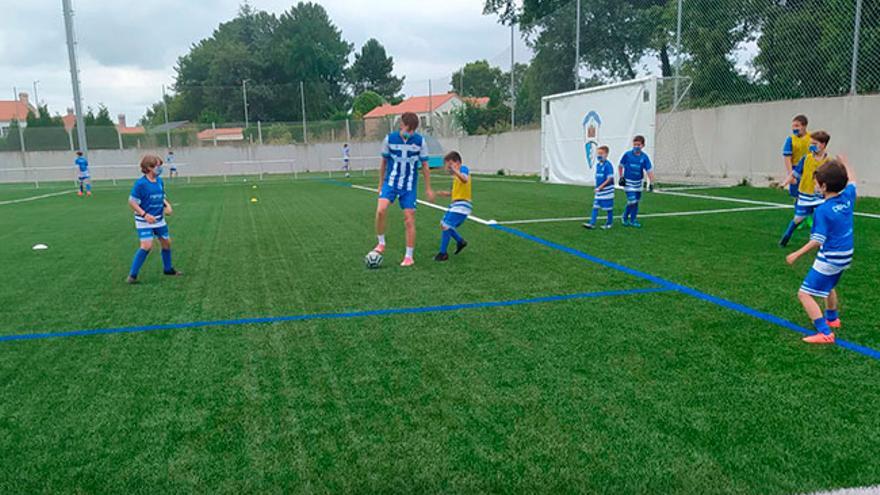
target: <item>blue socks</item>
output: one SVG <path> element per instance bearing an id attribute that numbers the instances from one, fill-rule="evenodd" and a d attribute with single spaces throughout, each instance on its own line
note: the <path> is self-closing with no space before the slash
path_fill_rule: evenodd
<path id="1" fill-rule="evenodd" d="M 87 192 L 91 192 L 91 185 L 92 184 L 88 183 L 86 185 L 86 190 Z"/>
<path id="2" fill-rule="evenodd" d="M 448 250 L 448 246 L 452 238 L 451 229 L 447 229 L 442 231 L 441 241 L 439 253 L 446 254 Z"/>
<path id="3" fill-rule="evenodd" d="M 836 321 L 839 317 L 838 312 L 837 310 L 831 310 L 829 309 L 825 311 L 825 319 L 830 322 Z"/>
<path id="4" fill-rule="evenodd" d="M 598 214 L 598 208 L 593 208 L 592 211 L 590 221 L 589 220 L 590 225 L 595 225 L 597 220 Z"/>
<path id="5" fill-rule="evenodd" d="M 607 213 L 606 226 L 611 226 L 613 223 L 613 212 L 612 210 L 608 210 Z"/>
<path id="6" fill-rule="evenodd" d="M 626 208 L 624 212 L 623 219 L 625 221 L 635 222 L 638 213 L 639 203 L 627 203 Z"/>
<path id="7" fill-rule="evenodd" d="M 798 225 L 793 219 L 789 224 L 783 235 L 782 240 L 781 238 L 780 244 L 785 245 L 788 243 Z"/>
<path id="8" fill-rule="evenodd" d="M 463 238 L 459 235 L 455 229 L 451 228 L 447 229 L 448 233 L 449 232 L 451 237 L 458 243 L 459 243 L 463 242 Z"/>
<path id="9" fill-rule="evenodd" d="M 828 335 L 832 332 L 826 321 L 825 317 L 821 317 L 813 321 L 815 327 L 817 331 L 823 334 Z"/>
<path id="10" fill-rule="evenodd" d="M 140 270 L 147 258 L 149 251 L 139 248 L 134 257 L 131 268 L 130 273 L 130 277 L 136 278 Z"/>
<path id="11" fill-rule="evenodd" d="M 639 203 L 635 203 L 632 205 L 631 212 L 631 222 L 636 222 L 636 218 L 638 213 L 639 207 Z"/>
<path id="12" fill-rule="evenodd" d="M 163 264 L 163 268 L 166 273 L 173 270 L 171 253 L 171 249 L 162 249 L 161 256 Z"/>

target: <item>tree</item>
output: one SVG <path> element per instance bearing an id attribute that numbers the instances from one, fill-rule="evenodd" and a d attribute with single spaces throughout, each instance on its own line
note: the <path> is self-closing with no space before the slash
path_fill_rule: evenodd
<path id="1" fill-rule="evenodd" d="M 110 116 L 109 111 L 105 105 L 99 104 L 97 115 L 91 107 L 89 107 L 84 117 L 84 122 L 86 126 L 92 126 L 99 127 L 97 126 L 113 127 L 114 125 Z"/>
<path id="2" fill-rule="evenodd" d="M 485 59 L 467 63 L 467 64 L 453 73 L 450 83 L 453 90 L 457 92 L 462 96 L 475 97 L 484 97 L 499 96 L 506 91 L 507 83 L 504 73 L 500 68 L 492 67 Z"/>
<path id="3" fill-rule="evenodd" d="M 355 60 L 348 72 L 348 77 L 356 94 L 360 94 L 369 91 L 375 92 L 386 100 L 393 101 L 398 99 L 405 79 L 393 76 L 394 61 L 392 57 L 387 56 L 385 48 L 375 39 L 370 38 L 362 47 L 360 53 L 355 53 Z"/>
<path id="4" fill-rule="evenodd" d="M 63 121 L 59 115 L 51 116 L 47 105 L 37 106 L 37 115 L 33 111 L 29 111 L 26 120 L 27 124 L 27 128 L 56 127 L 63 127 Z"/>
<path id="5" fill-rule="evenodd" d="M 352 108 L 353 116 L 356 118 L 361 118 L 375 108 L 383 104 L 384 102 L 383 98 L 378 93 L 368 90 L 358 95 L 353 102 Z"/>

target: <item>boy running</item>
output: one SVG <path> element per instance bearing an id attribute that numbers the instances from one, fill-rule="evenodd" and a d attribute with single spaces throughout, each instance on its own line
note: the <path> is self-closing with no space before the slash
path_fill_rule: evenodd
<path id="1" fill-rule="evenodd" d="M 815 175 L 815 180 L 825 200 L 815 211 L 815 218 L 810 240 L 800 249 L 786 257 L 786 262 L 792 266 L 800 257 L 818 247 L 817 257 L 798 291 L 798 298 L 817 330 L 817 334 L 804 338 L 804 342 L 818 344 L 834 344 L 835 336 L 832 330 L 841 326 L 838 314 L 839 301 L 835 288 L 843 272 L 850 266 L 854 251 L 853 224 L 853 212 L 856 200 L 855 175 L 846 158 L 840 156 L 820 166 Z M 824 315 L 817 301 L 815 297 L 824 298 L 826 307 Z"/>
<path id="2" fill-rule="evenodd" d="M 453 177 L 452 191 L 439 191 L 438 196 L 451 197 L 451 203 L 440 225 L 442 234 L 439 253 L 434 257 L 435 261 L 447 261 L 449 257 L 447 251 L 449 243 L 453 238 L 456 242 L 455 254 L 459 254 L 468 244 L 458 233 L 457 230 L 472 212 L 472 184 L 468 167 L 463 165 L 461 155 L 455 151 L 451 151 L 443 158 L 446 169 Z"/>
<path id="3" fill-rule="evenodd" d="M 583 224 L 583 228 L 594 229 L 597 221 L 599 210 L 604 210 L 607 214 L 606 222 L 602 228 L 607 229 L 612 228 L 613 222 L 614 180 L 614 174 L 613 165 L 607 159 L 609 152 L 608 146 L 602 145 L 597 150 L 597 163 L 595 181 L 594 200 L 590 222 Z"/>
<path id="4" fill-rule="evenodd" d="M 408 267 L 414 265 L 414 249 L 416 237 L 415 217 L 418 185 L 417 168 L 420 164 L 424 175 L 426 195 L 432 202 L 435 196 L 430 184 L 430 173 L 428 158 L 427 142 L 421 135 L 415 132 L 419 125 L 419 117 L 414 113 L 408 112 L 401 115 L 399 131 L 390 133 L 384 140 L 380 168 L 379 196 L 376 213 L 375 225 L 378 243 L 373 250 L 384 254 L 387 209 L 395 200 L 399 200 L 400 208 L 404 211 L 406 235 L 406 251 L 401 266 Z"/>
<path id="5" fill-rule="evenodd" d="M 620 182 L 624 187 L 627 198 L 627 204 L 622 220 L 624 226 L 641 227 L 637 219 L 638 210 L 642 192 L 644 175 L 648 175 L 652 190 L 654 181 L 653 167 L 649 157 L 643 150 L 645 143 L 645 138 L 637 134 L 633 139 L 633 147 L 622 156 L 619 166 Z"/>
<path id="6" fill-rule="evenodd" d="M 171 239 L 164 215 L 171 215 L 173 211 L 170 202 L 165 198 L 164 184 L 160 176 L 163 162 L 157 155 L 146 155 L 141 159 L 140 166 L 143 176 L 135 182 L 128 203 L 135 216 L 135 224 L 140 244 L 133 261 L 127 283 L 132 284 L 138 283 L 138 274 L 152 248 L 153 238 L 158 237 L 162 249 L 161 254 L 165 275 L 176 276 L 182 275 L 172 266 L 171 247 Z"/>
<path id="7" fill-rule="evenodd" d="M 345 172 L 345 177 L 350 177 L 350 148 L 348 143 L 344 143 L 342 151 L 343 155 L 343 169 Z"/>
<path id="8" fill-rule="evenodd" d="M 169 178 L 173 180 L 178 175 L 178 171 L 177 167 L 175 163 L 175 156 L 173 151 L 169 150 L 167 155 L 165 161 L 169 166 Z"/>
<path id="9" fill-rule="evenodd" d="M 83 196 L 84 192 L 88 196 L 92 195 L 88 160 L 83 155 L 83 151 L 77 151 L 76 154 L 75 164 L 77 168 L 77 178 L 79 189 L 78 196 Z"/>
<path id="10" fill-rule="evenodd" d="M 797 180 L 798 173 L 800 176 L 798 190 L 798 196 L 796 204 L 794 217 L 788 226 L 778 244 L 782 247 L 787 246 L 795 230 L 805 219 L 812 216 L 814 211 L 824 200 L 821 194 L 816 192 L 816 187 L 814 176 L 819 167 L 830 159 L 826 150 L 830 137 L 829 133 L 822 131 L 817 131 L 812 134 L 809 149 L 810 153 L 804 156 L 786 180 L 786 184 L 790 184 Z"/>

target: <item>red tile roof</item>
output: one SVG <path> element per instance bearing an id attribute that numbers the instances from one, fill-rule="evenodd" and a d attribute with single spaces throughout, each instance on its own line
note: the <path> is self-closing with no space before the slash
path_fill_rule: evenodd
<path id="1" fill-rule="evenodd" d="M 490 97 L 465 97 L 462 99 L 466 102 L 479 107 L 486 107 L 490 101 Z"/>
<path id="2" fill-rule="evenodd" d="M 364 116 L 365 119 L 374 118 L 379 118 L 392 115 L 401 115 L 406 112 L 423 113 L 427 113 L 430 111 L 435 111 L 440 107 L 453 98 L 458 96 L 454 93 L 439 94 L 441 95 L 411 97 L 396 105 L 392 105 L 386 104 L 375 108 Z M 429 105 L 434 108 L 429 109 Z"/>
<path id="3" fill-rule="evenodd" d="M 205 129 L 197 134 L 197 138 L 200 140 L 213 140 L 215 137 L 219 140 L 240 140 L 244 139 L 243 133 L 245 129 L 241 128 L 219 128 L 217 129 Z"/>
<path id="4" fill-rule="evenodd" d="M 146 132 L 145 128 L 137 126 L 135 127 L 122 127 L 117 125 L 117 129 L 118 133 L 123 135 L 140 134 L 145 134 Z"/>
<path id="5" fill-rule="evenodd" d="M 30 109 L 28 105 L 20 101 L 15 101 L 7 100 L 5 101 L 0 101 L 0 121 L 13 121 L 11 120 L 25 121 L 28 113 Z"/>

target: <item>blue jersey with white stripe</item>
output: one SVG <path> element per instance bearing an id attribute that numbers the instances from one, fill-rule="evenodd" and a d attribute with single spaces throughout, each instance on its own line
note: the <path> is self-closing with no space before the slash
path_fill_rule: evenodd
<path id="1" fill-rule="evenodd" d="M 595 184 L 596 188 L 594 192 L 594 198 L 602 200 L 614 198 L 614 185 L 613 181 L 614 174 L 613 165 L 606 158 L 606 160 L 597 164 L 595 176 Z M 612 181 L 604 187 L 600 189 L 599 187 L 610 177 Z"/>
<path id="2" fill-rule="evenodd" d="M 75 159 L 75 164 L 78 168 L 81 174 L 83 173 L 87 173 L 89 164 L 86 158 L 82 156 L 80 156 Z"/>
<path id="3" fill-rule="evenodd" d="M 150 181 L 146 176 L 143 176 L 136 181 L 130 195 L 130 199 L 134 201 L 143 209 L 145 213 L 154 216 L 157 222 L 153 224 L 149 224 L 144 217 L 135 214 L 135 224 L 137 229 L 146 228 L 158 228 L 166 225 L 164 217 L 164 203 L 165 197 L 164 188 L 164 184 L 161 178 L 157 177 L 155 182 Z"/>
<path id="4" fill-rule="evenodd" d="M 427 141 L 419 134 L 414 134 L 405 142 L 400 132 L 393 132 L 386 137 L 383 143 L 382 155 L 386 160 L 385 184 L 399 191 L 412 191 L 417 189 L 417 175 L 420 163 L 428 161 Z"/>
<path id="5" fill-rule="evenodd" d="M 814 223 L 810 239 L 821 243 L 821 247 L 812 268 L 825 275 L 834 275 L 848 268 L 852 260 L 854 249 L 853 224 L 853 213 L 856 200 L 856 189 L 855 184 L 849 184 L 838 196 L 828 199 L 815 210 Z"/>
<path id="6" fill-rule="evenodd" d="M 653 167 L 648 155 L 642 150 L 637 155 L 634 151 L 630 150 L 621 157 L 620 164 L 624 170 L 623 176 L 625 180 L 625 185 L 624 189 L 627 191 L 642 191 L 642 182 L 647 171 L 651 171 Z"/>

